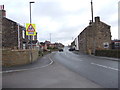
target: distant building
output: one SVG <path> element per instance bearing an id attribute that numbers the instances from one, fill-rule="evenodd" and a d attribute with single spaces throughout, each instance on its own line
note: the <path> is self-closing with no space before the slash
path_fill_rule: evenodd
<path id="1" fill-rule="evenodd" d="M 26 36 L 26 28 L 23 26 L 14 21 L 10 20 L 11 19 L 6 18 L 6 11 L 2 9 L 1 11 L 0 9 L 0 31 L 2 34 L 2 48 L 5 49 L 9 49 L 7 48 L 12 49 L 29 49 L 31 44 L 30 36 Z M 32 44 L 34 48 L 34 45 L 36 45 L 37 41 L 37 34 L 34 38 L 34 40 L 32 40 Z"/>
<path id="2" fill-rule="evenodd" d="M 54 43 L 54 48 L 60 49 L 64 47 L 65 46 L 61 43 Z"/>
<path id="3" fill-rule="evenodd" d="M 79 50 L 85 53 L 94 54 L 95 52 L 95 50 L 97 50 L 110 49 L 111 37 L 110 26 L 101 21 L 100 22 L 100 17 L 95 17 L 95 22 L 91 22 L 90 21 L 89 26 L 86 27 L 78 36 L 78 42 Z"/>
<path id="4" fill-rule="evenodd" d="M 78 37 L 76 37 L 75 40 L 75 50 L 79 51 L 77 50 L 79 50 L 79 46 Z"/>
<path id="5" fill-rule="evenodd" d="M 111 49 L 120 49 L 120 40 L 112 40 L 111 47 Z"/>

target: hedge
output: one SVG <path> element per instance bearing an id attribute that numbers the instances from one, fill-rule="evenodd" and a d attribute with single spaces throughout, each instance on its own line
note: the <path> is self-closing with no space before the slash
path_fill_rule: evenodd
<path id="1" fill-rule="evenodd" d="M 96 56 L 102 56 L 109 57 L 120 58 L 120 50 L 96 50 L 95 53 Z"/>

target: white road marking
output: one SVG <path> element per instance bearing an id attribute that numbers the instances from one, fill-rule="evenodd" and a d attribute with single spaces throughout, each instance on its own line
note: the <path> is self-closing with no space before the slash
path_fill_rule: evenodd
<path id="1" fill-rule="evenodd" d="M 66 51 L 65 54 L 67 57 Z"/>
<path id="2" fill-rule="evenodd" d="M 90 63 L 93 65 L 99 66 L 105 68 L 114 70 L 119 71 L 118 69 L 107 66 L 102 65 L 94 63 Z"/>
<path id="3" fill-rule="evenodd" d="M 39 67 L 32 68 L 26 69 L 14 70 L 2 71 L 0 73 L 7 73 L 14 72 L 18 72 L 22 71 L 31 70 L 40 69 L 48 66 L 52 64 L 53 64 L 54 61 L 49 57 L 51 56 L 48 57 L 51 62 L 49 64 Z"/>
<path id="4" fill-rule="evenodd" d="M 75 59 L 72 57 L 70 57 L 74 59 L 72 60 L 79 61 L 84 61 L 82 60 Z M 65 53 L 65 56 L 69 57 L 65 51 L 64 55 Z"/>
<path id="5" fill-rule="evenodd" d="M 52 52 L 53 54 L 57 52 Z"/>

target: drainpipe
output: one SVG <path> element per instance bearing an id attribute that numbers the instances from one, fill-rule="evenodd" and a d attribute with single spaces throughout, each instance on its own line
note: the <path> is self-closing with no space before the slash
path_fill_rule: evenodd
<path id="1" fill-rule="evenodd" d="M 17 24 L 18 26 L 18 49 L 20 49 L 20 30 L 19 26 L 21 25 Z"/>

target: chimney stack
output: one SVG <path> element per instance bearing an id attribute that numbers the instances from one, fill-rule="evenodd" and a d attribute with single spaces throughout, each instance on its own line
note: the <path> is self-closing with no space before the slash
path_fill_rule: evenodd
<path id="1" fill-rule="evenodd" d="M 0 17 L 6 17 L 6 11 L 4 9 L 4 5 L 0 5 Z"/>
<path id="2" fill-rule="evenodd" d="M 96 17 L 95 18 L 95 22 L 100 22 L 100 17 L 98 16 Z"/>

